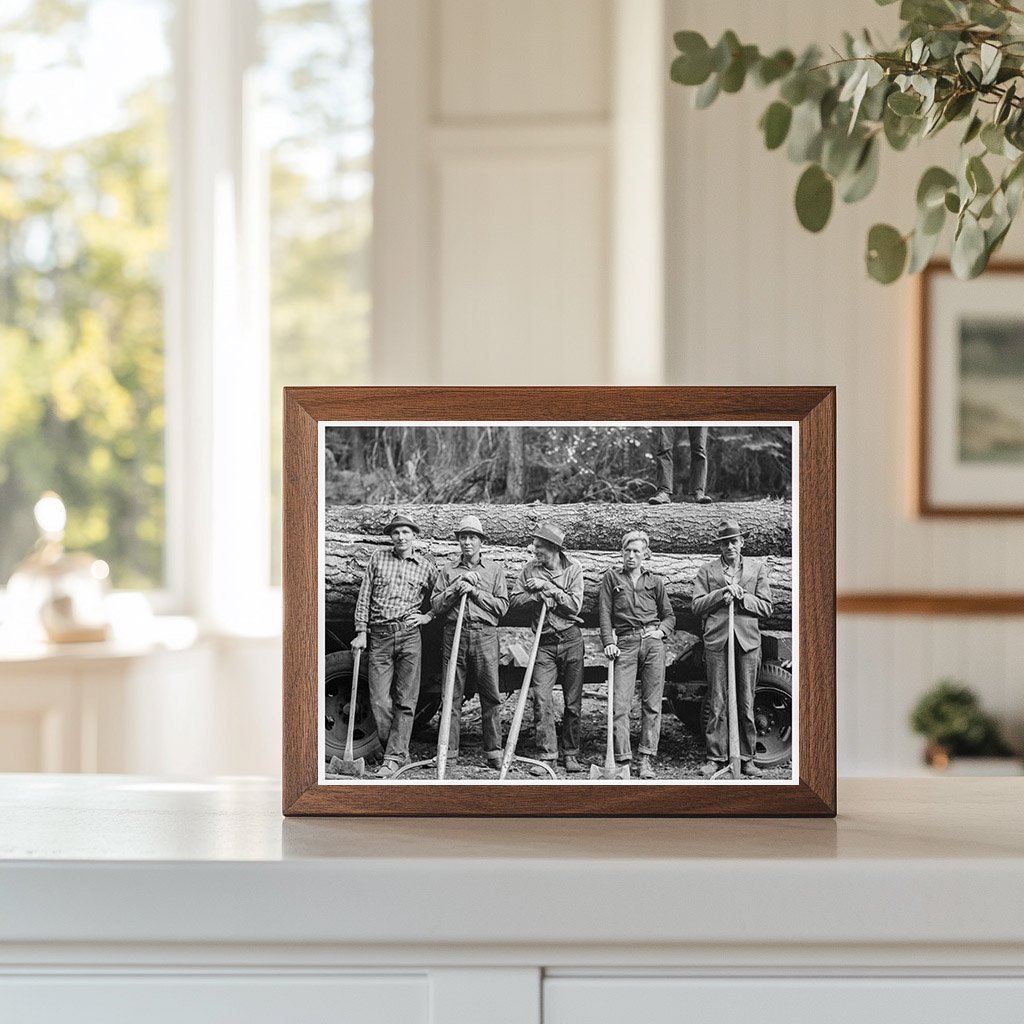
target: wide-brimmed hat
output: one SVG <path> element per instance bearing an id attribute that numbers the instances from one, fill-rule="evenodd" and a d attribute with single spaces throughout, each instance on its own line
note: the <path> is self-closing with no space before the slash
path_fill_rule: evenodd
<path id="1" fill-rule="evenodd" d="M 533 532 L 533 537 L 544 540 L 554 545 L 564 552 L 565 546 L 565 532 L 551 523 L 543 523 Z"/>
<path id="2" fill-rule="evenodd" d="M 420 527 L 410 518 L 404 515 L 396 513 L 387 525 L 382 532 L 389 536 L 395 528 L 405 526 L 411 528 L 415 533 L 420 534 Z"/>
<path id="3" fill-rule="evenodd" d="M 747 532 L 742 529 L 737 521 L 733 520 L 723 520 L 719 525 L 716 542 L 726 541 L 737 537 L 741 538 L 746 536 Z"/>
<path id="4" fill-rule="evenodd" d="M 456 530 L 454 531 L 456 539 L 463 533 L 473 533 L 479 536 L 482 540 L 486 542 L 488 538 L 483 529 L 480 519 L 474 515 L 466 515 L 460 522 Z"/>

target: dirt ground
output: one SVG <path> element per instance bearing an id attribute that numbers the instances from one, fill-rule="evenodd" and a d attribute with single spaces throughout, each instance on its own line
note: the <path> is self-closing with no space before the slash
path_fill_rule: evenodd
<path id="1" fill-rule="evenodd" d="M 704 760 L 704 737 L 693 737 L 667 705 L 663 710 L 659 752 L 654 764 L 657 780 L 702 779 L 699 769 Z M 446 778 L 450 780 L 496 780 L 498 772 L 486 765 L 481 745 L 481 719 L 478 699 L 474 697 L 463 708 L 459 762 L 447 770 Z M 584 692 L 581 752 L 579 758 L 587 769 L 591 763 L 604 764 L 606 744 L 606 686 L 601 683 L 586 686 Z M 426 760 L 436 755 L 438 715 L 428 726 L 414 735 L 410 750 L 412 761 Z M 529 757 L 537 757 L 534 741 L 532 697 L 527 706 L 517 752 Z M 635 781 L 638 767 L 639 700 L 635 698 L 631 715 L 631 737 L 634 758 L 632 777 Z M 517 694 L 512 693 L 505 699 L 502 710 L 503 737 L 507 737 L 508 727 L 514 713 Z M 792 771 L 789 764 L 764 770 L 761 780 L 790 780 Z M 529 773 L 530 765 L 514 762 L 508 778 L 535 781 Z M 568 781 L 582 781 L 589 779 L 588 772 L 567 774 L 559 763 L 556 770 L 560 779 Z M 435 778 L 436 770 L 432 767 L 408 773 L 401 778 Z M 554 695 L 557 719 L 561 718 L 563 706 L 561 691 L 557 688 Z M 328 772 L 328 778 L 338 777 Z"/>

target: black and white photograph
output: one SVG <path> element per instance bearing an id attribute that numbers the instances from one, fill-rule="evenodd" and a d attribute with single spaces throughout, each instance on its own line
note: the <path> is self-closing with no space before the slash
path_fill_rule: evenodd
<path id="1" fill-rule="evenodd" d="M 694 785 L 793 784 L 798 777 L 797 579 L 796 424 L 789 422 L 611 423 L 327 423 L 320 423 L 320 782 L 325 783 L 680 783 Z"/>

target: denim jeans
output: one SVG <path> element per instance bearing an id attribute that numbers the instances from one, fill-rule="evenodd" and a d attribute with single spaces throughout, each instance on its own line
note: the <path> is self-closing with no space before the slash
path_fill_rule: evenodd
<path id="1" fill-rule="evenodd" d="M 421 661 L 421 636 L 419 627 L 405 627 L 394 630 L 389 626 L 371 627 L 369 641 L 369 684 L 371 704 L 379 738 L 385 749 L 385 756 L 405 762 L 409 756 L 409 744 L 420 687 Z"/>
<path id="2" fill-rule="evenodd" d="M 688 427 L 688 433 L 690 453 L 689 492 L 693 493 L 706 490 L 707 476 L 707 447 L 708 427 Z M 673 492 L 673 459 L 675 432 L 677 428 L 661 427 L 657 429 L 655 444 L 656 485 L 659 491 Z"/>
<path id="3" fill-rule="evenodd" d="M 579 754 L 584 662 L 584 645 L 580 628 L 573 626 L 559 632 L 543 635 L 539 647 L 531 684 L 536 704 L 535 742 L 541 760 L 556 760 L 558 755 L 553 704 L 553 689 L 557 680 L 561 684 L 565 708 L 562 722 L 561 737 L 563 756 Z"/>
<path id="4" fill-rule="evenodd" d="M 460 724 L 467 672 L 471 672 L 480 700 L 482 724 L 482 741 L 485 754 L 501 753 L 502 748 L 500 714 L 501 700 L 498 682 L 499 648 L 497 626 L 464 620 L 457 657 L 448 752 L 449 757 L 458 756 L 460 744 Z M 442 685 L 446 684 L 455 628 L 452 624 L 446 624 L 443 634 L 443 660 Z"/>
<path id="5" fill-rule="evenodd" d="M 613 748 L 616 762 L 627 762 L 632 758 L 629 716 L 638 674 L 641 685 L 641 727 L 639 749 L 641 755 L 656 756 L 660 735 L 665 672 L 665 644 L 663 638 L 643 637 L 634 634 L 618 640 L 619 654 L 614 664 Z"/>
<path id="6" fill-rule="evenodd" d="M 724 762 L 728 760 L 727 664 L 728 660 L 727 647 L 717 651 L 704 651 L 709 686 L 707 694 L 708 708 L 708 720 L 706 726 L 706 747 L 708 760 Z M 753 698 L 761 657 L 760 646 L 746 653 L 736 644 L 735 654 L 737 702 L 739 725 L 740 757 L 743 762 L 751 760 L 756 750 L 756 728 L 753 711 Z"/>

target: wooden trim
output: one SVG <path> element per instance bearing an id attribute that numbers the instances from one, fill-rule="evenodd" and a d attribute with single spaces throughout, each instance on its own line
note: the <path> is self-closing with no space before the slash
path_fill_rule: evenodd
<path id="1" fill-rule="evenodd" d="M 935 504 L 929 496 L 929 482 L 927 445 L 931 410 L 929 402 L 928 387 L 930 363 L 929 342 L 931 327 L 931 286 L 934 275 L 951 272 L 950 262 L 937 259 L 924 268 L 917 280 L 918 329 L 915 349 L 916 359 L 913 372 L 916 379 L 916 436 L 910 448 L 916 455 L 916 466 L 912 475 L 914 486 L 913 507 L 920 518 L 984 518 L 993 519 L 1024 516 L 1024 505 L 1002 506 L 964 504 L 952 506 Z M 1024 275 L 1024 260 L 1003 260 L 989 265 L 985 275 L 1008 274 Z M 965 614 L 982 614 L 969 612 Z"/>
<path id="2" fill-rule="evenodd" d="M 286 815 L 493 816 L 836 816 L 835 632 L 835 389 L 830 387 L 644 388 L 435 388 L 285 388 L 284 479 L 284 721 L 283 808 Z M 320 421 L 458 420 L 494 422 L 524 420 L 634 422 L 703 420 L 791 420 L 799 422 L 799 539 L 799 779 L 797 785 L 641 785 L 594 787 L 569 783 L 557 786 L 483 785 L 402 786 L 360 783 L 320 785 L 317 780 L 318 513 L 318 425 Z"/>
<path id="3" fill-rule="evenodd" d="M 991 593 L 985 594 L 922 592 L 848 592 L 837 596 L 837 612 L 842 615 L 948 616 L 1008 615 L 1024 615 L 1024 593 Z"/>

